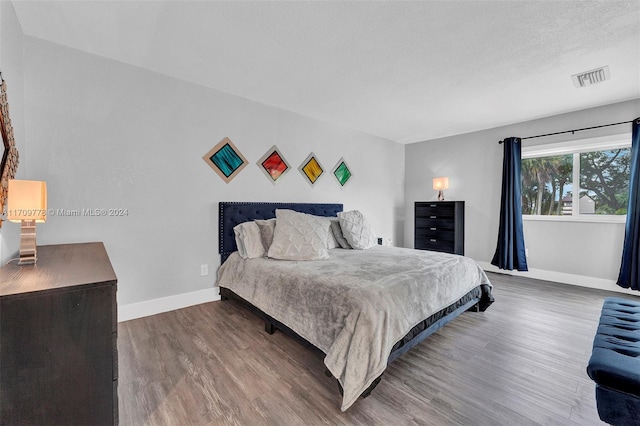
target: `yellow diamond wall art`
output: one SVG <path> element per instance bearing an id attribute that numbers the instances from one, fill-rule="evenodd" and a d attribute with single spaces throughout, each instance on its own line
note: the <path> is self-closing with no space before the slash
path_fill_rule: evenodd
<path id="1" fill-rule="evenodd" d="M 324 169 L 314 153 L 312 152 L 302 163 L 299 168 L 299 170 L 309 183 L 312 187 L 316 184 L 324 172 Z"/>

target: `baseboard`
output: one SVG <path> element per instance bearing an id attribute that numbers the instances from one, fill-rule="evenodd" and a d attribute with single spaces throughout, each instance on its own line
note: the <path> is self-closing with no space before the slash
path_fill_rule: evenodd
<path id="1" fill-rule="evenodd" d="M 166 297 L 149 300 L 147 301 L 118 306 L 118 321 L 121 322 L 157 314 L 187 307 L 203 303 L 220 300 L 219 289 L 217 287 Z"/>
<path id="2" fill-rule="evenodd" d="M 573 285 L 610 291 L 634 295 L 638 296 L 638 292 L 618 286 L 614 280 L 570 274 L 560 272 L 537 269 L 530 268 L 528 272 L 510 271 L 502 270 L 491 264 L 489 262 L 477 261 L 478 265 L 486 271 L 517 276 L 527 277 L 542 280 L 556 282 Z"/>

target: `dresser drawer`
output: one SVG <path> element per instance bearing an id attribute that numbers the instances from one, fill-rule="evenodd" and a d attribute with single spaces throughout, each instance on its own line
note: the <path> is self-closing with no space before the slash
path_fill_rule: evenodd
<path id="1" fill-rule="evenodd" d="M 415 228 L 415 239 L 437 240 L 454 241 L 455 239 L 455 233 L 453 229 L 449 229 L 427 228 Z"/>
<path id="2" fill-rule="evenodd" d="M 416 218 L 420 217 L 447 218 L 453 218 L 455 214 L 455 204 L 451 203 L 421 203 L 415 207 L 415 212 Z"/>
<path id="3" fill-rule="evenodd" d="M 415 218 L 415 224 L 416 228 L 429 228 L 427 229 L 436 228 L 434 230 L 442 229 L 453 230 L 455 226 L 455 221 L 451 218 L 433 218 L 430 217 L 426 218 Z"/>
<path id="4" fill-rule="evenodd" d="M 441 252 L 454 253 L 454 240 L 446 240 L 434 238 L 416 238 L 415 243 L 415 248 L 417 249 L 437 251 Z"/>

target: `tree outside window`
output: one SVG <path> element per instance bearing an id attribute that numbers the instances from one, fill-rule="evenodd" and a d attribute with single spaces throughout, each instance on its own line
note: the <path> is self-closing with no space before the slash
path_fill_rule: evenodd
<path id="1" fill-rule="evenodd" d="M 629 192 L 630 148 L 622 149 L 580 153 L 580 182 L 581 196 L 589 196 L 595 202 L 595 214 L 616 215 L 626 215 Z"/>
<path id="2" fill-rule="evenodd" d="M 630 159 L 630 148 L 621 148 L 584 152 L 574 152 L 560 155 L 526 158 L 522 160 L 522 209 L 524 215 L 545 215 L 564 216 L 587 215 L 625 215 L 627 206 L 629 183 Z"/>

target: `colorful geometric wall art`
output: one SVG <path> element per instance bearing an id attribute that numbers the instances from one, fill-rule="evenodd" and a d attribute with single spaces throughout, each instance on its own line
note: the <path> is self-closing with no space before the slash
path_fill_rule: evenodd
<path id="1" fill-rule="evenodd" d="M 324 170 L 322 166 L 313 152 L 301 163 L 299 170 L 302 174 L 313 187 L 316 184 L 318 180 L 324 172 Z"/>
<path id="2" fill-rule="evenodd" d="M 231 181 L 248 163 L 246 159 L 228 137 L 226 137 L 211 149 L 208 153 L 203 156 L 204 161 L 227 183 Z"/>
<path id="3" fill-rule="evenodd" d="M 290 166 L 278 149 L 275 145 L 266 152 L 264 156 L 259 159 L 257 163 L 258 167 L 262 170 L 272 183 L 276 183 L 284 174 L 290 170 Z"/>
<path id="4" fill-rule="evenodd" d="M 352 176 L 351 170 L 343 158 L 341 158 L 333 169 L 332 173 L 342 187 L 349 181 Z"/>

